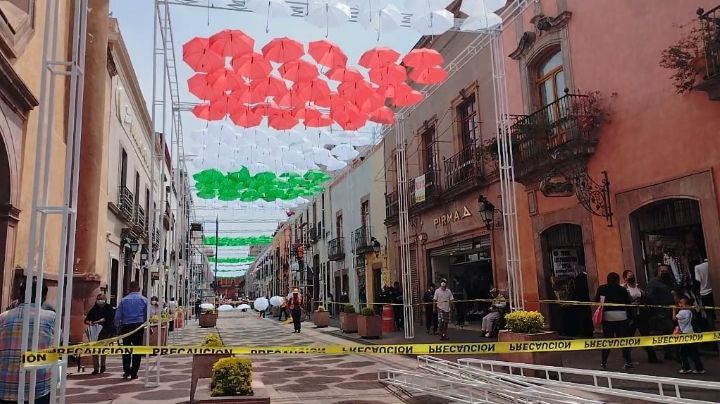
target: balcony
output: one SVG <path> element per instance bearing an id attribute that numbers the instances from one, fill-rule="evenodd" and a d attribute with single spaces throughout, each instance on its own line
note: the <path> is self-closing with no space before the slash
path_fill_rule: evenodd
<path id="1" fill-rule="evenodd" d="M 339 237 L 334 239 L 333 239 L 328 242 L 328 259 L 331 261 L 339 261 L 343 260 L 345 256 L 344 247 L 344 237 Z"/>
<path id="2" fill-rule="evenodd" d="M 352 234 L 352 239 L 354 251 L 356 255 L 364 254 L 373 250 L 372 241 L 371 242 L 372 237 L 370 233 L 370 229 L 366 226 L 362 226 L 354 231 Z"/>
<path id="3" fill-rule="evenodd" d="M 139 205 L 135 205 L 134 215 L 133 219 L 133 223 L 137 226 L 143 234 L 146 230 L 145 229 L 145 213 L 144 209 L 140 206 Z"/>
<path id="4" fill-rule="evenodd" d="M 386 206 L 386 218 L 384 222 L 386 225 L 390 225 L 397 224 L 399 220 L 399 215 L 398 192 L 394 190 L 393 192 L 385 194 Z"/>
<path id="5" fill-rule="evenodd" d="M 308 230 L 308 238 L 311 245 L 312 245 L 316 244 L 319 240 L 319 235 L 318 226 L 311 226 Z"/>
<path id="6" fill-rule="evenodd" d="M 159 229 L 155 229 L 152 239 L 153 248 L 156 250 L 159 248 L 160 238 L 160 234 Z"/>
<path id="7" fill-rule="evenodd" d="M 133 216 L 134 196 L 132 192 L 128 188 L 124 186 L 120 186 L 118 193 L 118 204 L 117 206 L 121 217 L 128 221 L 132 221 Z"/>
<path id="8" fill-rule="evenodd" d="M 439 198 L 441 189 L 440 184 L 440 175 L 439 170 L 431 169 L 421 175 L 424 175 L 425 185 L 424 196 L 416 194 L 416 180 L 413 178 L 408 181 L 408 200 L 409 214 L 412 215 L 416 214 L 423 210 L 424 207 L 432 206 Z M 421 196 L 423 200 L 418 201 L 418 196 Z"/>
<path id="9" fill-rule="evenodd" d="M 702 9 L 697 10 L 700 22 L 700 35 L 702 39 L 702 50 L 705 61 L 705 66 L 702 72 L 702 81 L 695 86 L 696 89 L 707 92 L 710 100 L 720 100 L 720 5 L 706 12 Z"/>
<path id="10" fill-rule="evenodd" d="M 515 116 L 515 121 L 510 128 L 510 134 L 512 138 L 515 176 L 518 181 L 526 185 L 536 181 L 555 166 L 585 160 L 594 153 L 598 142 L 597 131 L 603 120 L 603 112 L 597 104 L 597 98 L 593 95 L 567 94 L 530 115 Z"/>

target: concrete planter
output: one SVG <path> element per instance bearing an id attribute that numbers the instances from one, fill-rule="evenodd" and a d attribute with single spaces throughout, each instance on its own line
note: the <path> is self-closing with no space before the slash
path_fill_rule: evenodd
<path id="1" fill-rule="evenodd" d="M 269 392 L 261 380 L 253 380 L 252 384 L 253 394 L 252 396 L 234 396 L 212 397 L 210 387 L 210 379 L 204 379 L 199 383 L 196 398 L 191 400 L 191 403 L 206 404 L 212 403 L 233 404 L 267 404 L 271 403 Z"/>
<path id="2" fill-rule="evenodd" d="M 539 352 L 537 353 L 526 352 L 522 353 L 501 353 L 498 358 L 502 361 L 551 366 L 562 366 L 562 359 L 561 352 Z M 501 330 L 498 335 L 498 342 L 523 342 L 540 341 L 559 340 L 558 332 L 553 331 L 548 331 L 530 334 L 524 333 L 517 333 L 506 330 Z"/>
<path id="3" fill-rule="evenodd" d="M 381 338 L 382 336 L 383 326 L 382 317 L 373 315 L 374 316 L 370 316 L 361 315 L 357 317 L 357 324 L 358 334 L 363 338 Z"/>
<path id="4" fill-rule="evenodd" d="M 343 332 L 348 333 L 352 333 L 357 332 L 357 317 L 358 317 L 357 313 L 350 313 L 352 314 L 341 312 L 340 315 L 340 327 Z"/>
<path id="5" fill-rule="evenodd" d="M 169 328 L 167 323 L 163 323 L 161 330 L 157 324 L 150 326 L 150 333 L 149 337 L 147 341 L 147 345 L 154 346 L 158 346 L 158 338 L 160 345 L 167 345 Z"/>
<path id="6" fill-rule="evenodd" d="M 330 318 L 329 316 L 329 312 L 326 311 L 322 312 L 317 311 L 313 313 L 313 321 L 317 328 L 321 328 L 328 327 L 329 325 Z"/>
<path id="7" fill-rule="evenodd" d="M 215 327 L 217 322 L 218 314 L 216 313 L 211 314 L 209 313 L 202 313 L 199 317 L 199 326 L 202 328 L 206 328 Z"/>
<path id="8" fill-rule="evenodd" d="M 190 401 L 193 402 L 198 382 L 201 379 L 208 379 L 212 377 L 212 367 L 219 359 L 230 357 L 233 355 L 217 354 L 210 354 L 208 355 L 193 355 L 192 366 L 191 382 Z M 207 394 L 209 397 L 209 390 Z"/>

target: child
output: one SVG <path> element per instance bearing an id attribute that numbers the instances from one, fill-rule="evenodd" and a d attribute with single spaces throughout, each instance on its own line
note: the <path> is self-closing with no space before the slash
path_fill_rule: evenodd
<path id="1" fill-rule="evenodd" d="M 681 344 L 679 351 L 681 366 L 679 373 L 684 374 L 692 373 L 701 374 L 705 373 L 704 367 L 695 344 Z M 681 334 L 690 334 L 694 333 L 692 325 L 692 313 L 689 299 L 685 296 L 678 299 L 678 308 L 674 310 L 674 318 L 678 323 L 678 327 Z M 694 363 L 695 367 L 694 371 L 690 369 L 690 359 Z"/>

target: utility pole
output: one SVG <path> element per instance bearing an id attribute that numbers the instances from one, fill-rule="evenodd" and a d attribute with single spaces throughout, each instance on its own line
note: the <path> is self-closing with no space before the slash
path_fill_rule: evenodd
<path id="1" fill-rule="evenodd" d="M 215 252 L 214 275 L 214 289 L 215 295 L 217 298 L 218 290 L 217 272 L 218 270 L 218 253 L 219 231 L 219 216 L 216 216 L 216 223 L 215 246 Z"/>

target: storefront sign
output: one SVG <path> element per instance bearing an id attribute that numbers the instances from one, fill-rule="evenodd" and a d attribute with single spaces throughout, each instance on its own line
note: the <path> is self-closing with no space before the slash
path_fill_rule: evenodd
<path id="1" fill-rule="evenodd" d="M 558 176 L 549 177 L 542 180 L 540 184 L 540 190 L 545 197 L 567 197 L 575 194 L 575 189 L 573 180 L 563 175 L 556 175 Z"/>
<path id="2" fill-rule="evenodd" d="M 422 175 L 415 178 L 415 202 L 420 203 L 424 202 L 426 197 L 425 192 L 426 185 L 425 174 Z"/>
<path id="3" fill-rule="evenodd" d="M 456 222 L 467 217 L 473 216 L 465 205 L 463 208 L 450 213 L 445 214 L 435 218 L 434 223 L 435 226 L 444 226 L 448 224 Z"/>
<path id="4" fill-rule="evenodd" d="M 573 249 L 554 249 L 552 252 L 553 269 L 556 277 L 563 278 L 575 273 L 579 262 L 577 250 Z"/>

